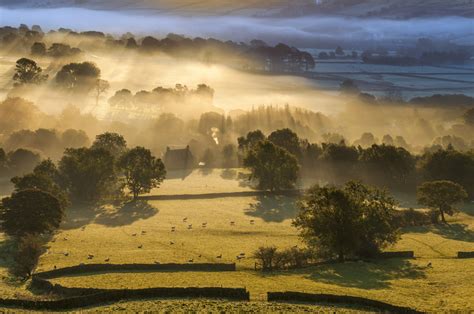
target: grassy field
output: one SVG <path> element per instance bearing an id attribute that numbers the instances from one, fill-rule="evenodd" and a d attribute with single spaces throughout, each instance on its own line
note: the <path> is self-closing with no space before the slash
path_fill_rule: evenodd
<path id="1" fill-rule="evenodd" d="M 134 205 L 96 209 L 81 208 L 69 211 L 67 220 L 60 231 L 49 244 L 48 252 L 40 259 L 39 271 L 85 263 L 114 263 L 195 262 L 237 262 L 238 272 L 208 272 L 124 273 L 100 274 L 57 278 L 53 282 L 72 287 L 125 288 L 140 288 L 162 286 L 207 286 L 246 287 L 250 292 L 252 301 L 264 301 L 266 292 L 291 290 L 315 293 L 332 293 L 364 296 L 396 304 L 428 311 L 439 310 L 465 310 L 474 309 L 474 261 L 454 259 L 459 250 L 474 250 L 474 211 L 468 210 L 450 219 L 450 225 L 406 229 L 399 243 L 388 250 L 414 250 L 417 258 L 409 261 L 397 260 L 380 261 L 372 263 L 349 263 L 316 267 L 295 271 L 264 274 L 253 271 L 254 261 L 251 257 L 252 252 L 261 245 L 275 245 L 282 248 L 301 244 L 291 222 L 296 213 L 292 197 L 228 197 L 228 198 L 140 202 Z M 155 191 L 161 194 L 181 194 L 216 193 L 247 188 L 236 180 L 230 180 L 220 169 L 209 173 L 193 172 L 184 179 L 167 180 L 161 190 Z M 4 280 L 0 284 L 1 295 L 14 296 L 32 296 L 28 290 Z M 108 306 L 100 309 L 119 309 L 140 310 L 148 303 L 132 302 Z M 176 304 L 199 311 L 215 306 L 187 301 Z M 0 275 L 6 276 L 6 261 L 0 267 Z M 173 302 L 146 301 L 172 307 Z M 238 261 L 235 257 L 244 252 L 248 258 Z M 86 259 L 89 254 L 95 255 L 92 260 Z M 218 306 L 234 306 L 227 303 Z M 251 305 L 244 304 L 242 310 Z"/>

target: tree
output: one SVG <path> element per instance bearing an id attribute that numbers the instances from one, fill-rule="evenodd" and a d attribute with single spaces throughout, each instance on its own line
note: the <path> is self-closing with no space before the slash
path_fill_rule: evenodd
<path id="1" fill-rule="evenodd" d="M 463 118 L 466 124 L 472 126 L 474 126 L 474 108 L 471 108 L 464 113 Z"/>
<path id="2" fill-rule="evenodd" d="M 439 150 L 433 153 L 426 153 L 421 160 L 421 173 L 426 181 L 439 181 L 448 180 L 460 184 L 472 197 L 474 194 L 474 155 L 470 152 L 463 153 L 449 147 L 445 150 Z"/>
<path id="3" fill-rule="evenodd" d="M 244 138 L 243 136 L 238 138 L 238 141 L 239 149 L 247 150 L 251 148 L 256 144 L 261 141 L 265 140 L 265 136 L 262 131 L 258 130 L 257 130 L 249 132 Z"/>
<path id="4" fill-rule="evenodd" d="M 15 174 L 20 174 L 29 172 L 41 161 L 40 156 L 36 153 L 26 149 L 20 148 L 16 150 L 8 153 L 8 165 L 11 171 Z"/>
<path id="5" fill-rule="evenodd" d="M 46 81 L 49 76 L 42 74 L 42 67 L 38 66 L 36 62 L 30 59 L 24 58 L 20 58 L 16 63 L 15 73 L 14 74 L 13 79 L 17 85 L 28 84 L 40 84 Z"/>
<path id="6" fill-rule="evenodd" d="M 296 158 L 284 149 L 279 147 L 268 141 L 261 141 L 256 144 L 248 153 L 244 160 L 244 166 L 251 170 L 251 178 L 259 181 L 259 188 L 272 191 L 293 188 L 298 177 L 299 166 Z"/>
<path id="7" fill-rule="evenodd" d="M 116 171 L 115 160 L 111 153 L 104 149 L 96 149 L 80 148 L 78 149 L 67 149 L 59 163 L 59 171 L 63 182 L 62 186 L 67 190 L 73 199 L 81 201 L 92 202 L 97 202 L 115 193 L 119 190 L 119 182 Z"/>
<path id="8" fill-rule="evenodd" d="M 126 153 L 127 147 L 127 143 L 123 136 L 117 133 L 107 132 L 96 136 L 96 138 L 92 145 L 91 149 L 103 149 L 109 152 L 112 156 L 118 160 L 122 154 Z"/>
<path id="9" fill-rule="evenodd" d="M 50 193 L 58 199 L 64 211 L 70 204 L 67 195 L 59 185 L 60 177 L 59 172 L 54 163 L 49 159 L 42 162 L 36 166 L 32 173 L 21 176 L 13 177 L 11 180 L 15 187 L 15 191 L 17 192 L 28 189 L 36 189 Z"/>
<path id="10" fill-rule="evenodd" d="M 123 170 L 126 178 L 126 185 L 132 193 L 135 200 L 141 194 L 150 192 L 154 188 L 158 187 L 165 178 L 166 174 L 165 167 L 161 159 L 158 159 L 151 154 L 151 151 L 142 147 L 137 147 L 130 150 L 121 157 L 118 163 L 119 167 Z"/>
<path id="11" fill-rule="evenodd" d="M 12 193 L 11 197 L 7 197 L 2 200 L 2 207 L 0 210 L 0 220 L 2 228 L 7 235 L 11 236 L 22 236 L 29 234 L 37 235 L 55 231 L 60 225 L 64 215 L 64 211 L 58 199 L 47 192 L 35 189 L 28 189 Z"/>
<path id="12" fill-rule="evenodd" d="M 35 56 L 45 56 L 47 51 L 46 46 L 43 42 L 35 42 L 31 47 L 31 54 Z"/>
<path id="13" fill-rule="evenodd" d="M 96 88 L 98 80 L 100 79 L 101 71 L 94 63 L 88 62 L 84 62 L 82 63 L 71 63 L 62 67 L 62 68 L 57 74 L 55 79 L 57 84 L 62 87 L 66 89 L 74 92 L 85 93 L 89 93 L 92 89 Z"/>
<path id="14" fill-rule="evenodd" d="M 440 215 L 443 222 L 446 223 L 445 214 L 452 216 L 458 211 L 454 206 L 463 201 L 468 197 L 467 193 L 461 185 L 450 181 L 434 181 L 430 182 L 426 182 L 417 188 L 417 199 L 419 204 L 426 206 L 436 211 L 436 220 L 437 222 Z"/>
<path id="15" fill-rule="evenodd" d="M 338 46 L 335 50 L 335 54 L 339 56 L 344 56 L 345 54 L 345 53 L 342 47 Z"/>
<path id="16" fill-rule="evenodd" d="M 21 277 L 25 279 L 30 278 L 37 266 L 40 257 L 46 250 L 40 238 L 34 235 L 28 234 L 23 236 L 19 239 L 18 244 L 16 251 L 14 255 L 14 262 L 11 268 L 11 272 L 14 276 Z"/>
<path id="17" fill-rule="evenodd" d="M 317 250 L 320 255 L 327 257 L 337 257 L 341 262 L 348 256 L 362 257 L 375 255 L 384 247 L 395 242 L 398 238 L 398 231 L 394 219 L 396 202 L 383 191 L 370 188 L 360 183 L 350 182 L 341 188 L 330 186 L 321 187 L 317 185 L 309 189 L 302 200 L 298 204 L 300 211 L 293 223 L 300 231 L 300 235 L 309 245 Z"/>
<path id="18" fill-rule="evenodd" d="M 100 79 L 97 79 L 95 87 L 96 105 L 97 106 L 98 106 L 100 97 L 100 95 L 106 92 L 110 87 L 110 85 L 108 81 Z"/>
<path id="19" fill-rule="evenodd" d="M 295 156 L 301 156 L 300 147 L 300 141 L 297 134 L 291 130 L 287 128 L 275 131 L 269 135 L 268 140 L 274 144 L 278 146 L 287 150 L 287 151 Z"/>
<path id="20" fill-rule="evenodd" d="M 415 158 L 406 150 L 404 148 L 384 145 L 372 145 L 372 146 L 360 152 L 360 163 L 364 166 L 369 178 L 380 184 L 385 184 L 390 187 L 396 186 L 401 187 L 406 186 L 415 171 Z"/>

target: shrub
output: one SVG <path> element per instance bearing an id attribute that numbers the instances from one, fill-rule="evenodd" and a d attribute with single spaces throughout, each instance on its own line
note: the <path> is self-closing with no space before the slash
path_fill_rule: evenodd
<path id="1" fill-rule="evenodd" d="M 43 244 L 40 238 L 31 234 L 27 234 L 20 238 L 18 242 L 18 246 L 14 256 L 14 262 L 10 270 L 11 273 L 15 276 L 26 279 L 30 277 L 33 273 L 37 266 L 39 258 L 45 251 Z"/>

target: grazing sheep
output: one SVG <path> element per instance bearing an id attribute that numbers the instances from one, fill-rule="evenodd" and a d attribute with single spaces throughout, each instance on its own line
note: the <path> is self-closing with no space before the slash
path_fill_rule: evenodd
<path id="1" fill-rule="evenodd" d="M 235 224 L 234 220 L 233 222 L 232 220 L 230 223 L 231 226 L 234 226 Z"/>
<path id="2" fill-rule="evenodd" d="M 143 247 L 143 245 L 139 245 L 138 248 L 138 249 L 142 249 Z"/>
<path id="3" fill-rule="evenodd" d="M 432 267 L 432 263 L 430 261 L 427 266 L 427 267 L 431 268 Z"/>
<path id="4" fill-rule="evenodd" d="M 176 227 L 171 227 L 171 232 L 175 232 L 176 231 Z"/>
<path id="5" fill-rule="evenodd" d="M 135 233 L 131 235 L 134 237 L 138 235 Z"/>
<path id="6" fill-rule="evenodd" d="M 57 268 L 57 266 L 55 264 L 54 267 L 55 271 Z"/>
<path id="7" fill-rule="evenodd" d="M 247 254 L 243 253 L 240 253 L 240 256 L 245 256 Z"/>
<path id="8" fill-rule="evenodd" d="M 192 229 L 192 224 L 190 224 L 189 226 L 188 224 L 188 229 Z"/>
<path id="9" fill-rule="evenodd" d="M 255 220 L 250 220 L 250 224 L 254 224 L 255 222 Z"/>
<path id="10" fill-rule="evenodd" d="M 106 261 L 104 262 L 109 262 L 110 260 L 110 258 L 108 258 L 104 260 Z"/>
<path id="11" fill-rule="evenodd" d="M 197 256 L 200 258 L 203 256 L 201 255 Z"/>
<path id="12" fill-rule="evenodd" d="M 221 259 L 222 258 L 222 254 L 221 254 L 216 257 L 216 258 Z"/>
<path id="13" fill-rule="evenodd" d="M 65 236 L 63 240 L 66 241 L 69 239 L 66 237 Z"/>
<path id="14" fill-rule="evenodd" d="M 70 255 L 68 254 L 70 253 L 66 252 L 65 251 L 64 256 L 68 257 Z"/>
<path id="15" fill-rule="evenodd" d="M 194 259 L 191 259 L 187 262 L 192 263 L 194 262 Z"/>
<path id="16" fill-rule="evenodd" d="M 89 254 L 88 257 L 89 261 L 90 260 L 94 258 L 94 255 Z"/>
<path id="17" fill-rule="evenodd" d="M 160 264 L 160 262 L 156 261 L 155 260 L 154 264 Z"/>
<path id="18" fill-rule="evenodd" d="M 170 241 L 170 245 L 174 245 L 174 242 L 172 241 Z"/>
<path id="19" fill-rule="evenodd" d="M 185 222 L 189 219 L 186 217 L 184 219 L 183 217 L 183 222 Z"/>
<path id="20" fill-rule="evenodd" d="M 144 235 L 148 232 L 145 231 L 142 231 L 141 234 Z"/>

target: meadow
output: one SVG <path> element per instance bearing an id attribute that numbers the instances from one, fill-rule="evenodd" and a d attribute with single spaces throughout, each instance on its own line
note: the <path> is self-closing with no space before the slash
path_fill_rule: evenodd
<path id="1" fill-rule="evenodd" d="M 237 272 L 224 272 L 104 273 L 56 278 L 51 281 L 70 287 L 127 288 L 207 286 L 242 287 L 249 289 L 254 304 L 239 304 L 236 308 L 243 310 L 249 308 L 262 309 L 267 291 L 300 291 L 304 292 L 344 294 L 367 297 L 424 311 L 467 310 L 474 308 L 473 291 L 474 273 L 473 260 L 455 258 L 458 251 L 474 251 L 474 211 L 469 208 L 451 219 L 449 226 L 418 227 L 404 230 L 400 242 L 386 250 L 415 250 L 416 259 L 410 260 L 393 259 L 370 262 L 350 262 L 265 274 L 254 270 L 253 252 L 261 245 L 282 247 L 303 246 L 291 221 L 298 211 L 294 205 L 295 198 L 279 196 L 261 197 L 229 197 L 187 200 L 160 200 L 140 201 L 132 205 L 114 207 L 71 209 L 63 226 L 50 242 L 48 252 L 42 256 L 38 271 L 87 263 L 151 263 L 224 262 L 237 264 Z M 151 193 L 162 195 L 216 193 L 249 189 L 242 182 L 225 174 L 228 170 L 216 169 L 208 173 L 197 170 L 182 178 L 166 180 L 161 188 Z M 138 310 L 158 306 L 166 308 L 176 306 L 200 312 L 210 309 L 235 308 L 232 302 L 216 303 L 212 301 L 152 301 L 126 302 L 89 310 Z M 0 286 L 3 295 L 10 297 L 38 297 L 21 285 L 3 280 Z M 332 310 L 327 308 L 293 305 L 302 311 Z M 0 275 L 6 276 L 6 261 L 0 262 Z M 285 312 L 285 305 L 271 305 L 278 312 Z M 236 260 L 239 253 L 245 253 L 246 259 Z M 88 259 L 89 254 L 94 255 L 94 259 Z"/>

